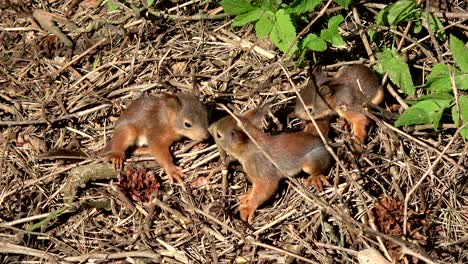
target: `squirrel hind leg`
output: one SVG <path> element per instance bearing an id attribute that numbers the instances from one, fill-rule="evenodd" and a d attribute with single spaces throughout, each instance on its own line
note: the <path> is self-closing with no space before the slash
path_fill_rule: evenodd
<path id="1" fill-rule="evenodd" d="M 323 170 L 319 164 L 309 163 L 305 163 L 302 169 L 307 173 L 310 175 L 305 181 L 305 185 L 308 187 L 312 184 L 314 184 L 315 188 L 319 190 L 323 190 L 323 184 L 325 184 L 330 185 L 330 184 L 326 178 L 323 173 Z"/>
<path id="2" fill-rule="evenodd" d="M 305 181 L 305 185 L 309 187 L 312 183 L 319 190 L 323 190 L 323 184 L 331 185 L 323 174 L 327 172 L 331 164 L 331 156 L 328 152 L 325 146 L 318 146 L 308 153 L 302 165 L 302 170 L 310 175 Z"/>
<path id="3" fill-rule="evenodd" d="M 259 180 L 253 180 L 252 188 L 248 192 L 246 197 L 241 197 L 241 203 L 239 207 L 240 215 L 241 219 L 249 223 L 252 223 L 253 218 L 255 210 L 261 205 L 269 199 L 276 191 L 279 183 L 279 179 L 269 178 L 271 179 Z"/>

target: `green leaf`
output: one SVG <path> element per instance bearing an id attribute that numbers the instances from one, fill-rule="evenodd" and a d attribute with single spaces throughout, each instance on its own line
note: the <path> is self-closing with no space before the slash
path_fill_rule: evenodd
<path id="1" fill-rule="evenodd" d="M 106 3 L 109 10 L 110 11 L 114 11 L 118 9 L 118 7 L 117 3 L 114 2 L 114 0 L 107 0 Z"/>
<path id="2" fill-rule="evenodd" d="M 251 5 L 249 0 L 222 0 L 220 3 L 224 9 L 225 13 L 233 15 L 239 15 L 250 11 L 255 8 Z"/>
<path id="3" fill-rule="evenodd" d="M 296 31 L 289 14 L 287 14 L 282 8 L 276 12 L 275 16 L 276 20 L 273 26 L 272 30 L 270 34 L 270 38 L 273 44 L 277 46 L 281 51 L 287 53 L 290 57 L 297 49 L 297 43 L 293 44 L 296 40 Z"/>
<path id="4" fill-rule="evenodd" d="M 420 96 L 418 99 L 418 101 L 429 100 L 431 100 L 442 106 L 446 108 L 453 102 L 454 98 L 455 97 L 451 94 L 447 93 L 436 93 L 432 94 L 429 94 Z"/>
<path id="5" fill-rule="evenodd" d="M 419 20 L 418 20 L 414 22 L 414 27 L 413 32 L 417 34 L 420 33 L 423 27 L 422 26 L 422 22 Z"/>
<path id="6" fill-rule="evenodd" d="M 448 66 L 444 64 L 437 64 L 433 66 L 433 67 L 431 72 L 427 78 L 427 82 L 424 88 L 436 93 L 447 93 L 453 91 L 452 84 L 449 72 Z M 459 70 L 452 68 L 454 72 L 455 83 L 456 87 L 460 90 L 468 90 L 468 73 L 461 73 Z"/>
<path id="7" fill-rule="evenodd" d="M 408 95 L 414 95 L 415 89 L 411 76 L 408 65 L 395 49 L 385 49 L 384 51 L 376 54 L 378 59 L 377 65 L 375 66 L 375 70 L 381 74 L 388 73 L 388 75 L 393 82 L 400 86 L 403 92 Z"/>
<path id="8" fill-rule="evenodd" d="M 328 24 L 328 28 L 326 29 L 321 30 L 320 35 L 320 37 L 324 40 L 328 41 L 334 45 L 335 46 L 339 46 L 344 45 L 344 41 L 339 33 L 338 28 L 340 24 L 344 21 L 344 19 L 342 15 L 338 15 L 329 19 Z"/>
<path id="9" fill-rule="evenodd" d="M 300 14 L 312 11 L 320 4 L 321 0 L 294 0 L 286 10 L 287 13 L 294 14 Z"/>
<path id="10" fill-rule="evenodd" d="M 375 40 L 375 36 L 377 32 L 375 28 L 373 27 L 372 27 L 367 30 L 369 31 L 367 31 L 371 42 L 373 42 Z"/>
<path id="11" fill-rule="evenodd" d="M 274 13 L 270 11 L 266 11 L 260 18 L 255 25 L 256 33 L 259 39 L 262 39 L 266 37 L 271 33 L 273 26 L 275 18 L 275 17 Z"/>
<path id="12" fill-rule="evenodd" d="M 459 103 L 461 115 L 461 119 L 463 125 L 464 124 L 468 123 L 468 96 L 464 95 L 459 97 Z M 458 118 L 458 110 L 456 105 L 455 104 L 452 108 L 452 118 L 454 122 L 457 127 L 461 126 L 460 121 Z M 460 132 L 461 135 L 466 139 L 468 139 L 468 126 L 467 124 Z"/>
<path id="13" fill-rule="evenodd" d="M 341 6 L 346 9 L 348 9 L 348 7 L 351 2 L 351 0 L 335 0 L 335 2 L 339 4 Z"/>
<path id="14" fill-rule="evenodd" d="M 326 42 L 316 35 L 312 33 L 311 33 L 307 35 L 300 43 L 301 50 L 304 51 L 307 49 L 308 49 L 315 51 L 320 51 L 318 52 L 325 51 L 327 48 L 327 46 Z"/>
<path id="15" fill-rule="evenodd" d="M 429 13 L 428 20 L 429 28 L 438 39 L 439 41 L 443 41 L 444 40 L 446 36 L 444 31 L 442 29 L 440 32 L 436 32 L 439 30 L 443 28 L 444 27 L 440 20 L 431 13 Z"/>
<path id="16" fill-rule="evenodd" d="M 440 105 L 437 101 L 428 99 L 422 101 L 407 109 L 398 119 L 395 123 L 396 128 L 397 127 L 405 125 L 426 124 L 433 124 L 436 129 L 438 126 L 444 110 L 447 108 L 445 104 Z"/>
<path id="17" fill-rule="evenodd" d="M 451 51 L 456 63 L 457 63 L 460 68 L 464 73 L 468 73 L 468 47 L 465 47 L 463 42 L 459 39 L 452 35 L 450 35 L 450 47 Z"/>
<path id="18" fill-rule="evenodd" d="M 153 5 L 154 1 L 155 0 L 147 0 L 147 6 L 149 7 Z"/>
<path id="19" fill-rule="evenodd" d="M 261 9 L 257 8 L 254 9 L 247 12 L 236 16 L 233 21 L 232 25 L 235 27 L 243 26 L 248 23 L 251 22 L 256 21 L 266 12 Z"/>
<path id="20" fill-rule="evenodd" d="M 269 11 L 276 12 L 280 6 L 282 2 L 282 0 L 262 0 L 261 3 L 261 8 L 264 10 Z"/>
<path id="21" fill-rule="evenodd" d="M 416 17 L 420 17 L 421 13 L 417 6 L 417 2 L 414 0 L 401 0 L 388 6 L 381 10 L 377 16 L 376 21 L 377 25 L 384 25 L 388 26 L 392 25 L 396 25 L 401 22 L 407 22 Z"/>

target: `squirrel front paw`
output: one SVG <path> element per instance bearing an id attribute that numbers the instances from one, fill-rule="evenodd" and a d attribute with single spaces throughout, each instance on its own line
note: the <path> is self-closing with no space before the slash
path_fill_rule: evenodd
<path id="1" fill-rule="evenodd" d="M 107 158 L 107 160 L 111 162 L 116 170 L 122 170 L 124 161 L 125 159 L 125 153 L 121 152 L 112 152 Z"/>

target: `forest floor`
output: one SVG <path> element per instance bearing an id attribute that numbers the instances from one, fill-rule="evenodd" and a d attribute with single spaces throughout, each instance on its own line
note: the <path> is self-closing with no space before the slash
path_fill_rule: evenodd
<path id="1" fill-rule="evenodd" d="M 290 81 L 299 87 L 307 80 L 309 68 L 286 60 L 268 41 L 258 42 L 252 25 L 239 28 L 231 28 L 233 17 L 225 16 L 217 1 L 188 1 L 180 6 L 170 1 L 157 1 L 152 13 L 148 13 L 141 1 L 121 1 L 114 12 L 98 0 L 76 1 L 11 0 L 0 4 L 0 132 L 0 258 L 2 263 L 352 263 L 358 263 L 357 254 L 368 248 L 375 248 L 384 256 L 402 263 L 468 263 L 468 219 L 467 144 L 452 125 L 442 126 L 435 132 L 430 126 L 414 126 L 397 129 L 392 125 L 402 109 L 395 97 L 386 91 L 383 111 L 371 110 L 380 122 L 371 122 L 364 149 L 358 153 L 353 149 L 352 132 L 337 118 L 332 119 L 328 143 L 338 158 L 327 175 L 330 185 L 325 185 L 323 191 L 304 187 L 304 176 L 282 182 L 276 194 L 256 211 L 254 220 L 250 225 L 240 220 L 238 196 L 246 192 L 251 185 L 238 162 L 226 167 L 221 164 L 218 151 L 212 138 L 195 145 L 186 139 L 172 145 L 176 164 L 187 170 L 187 192 L 178 185 L 169 185 L 166 175 L 150 156 L 131 156 L 126 161 L 127 172 L 118 177 L 112 166 L 95 154 L 110 142 L 115 121 L 129 103 L 143 94 L 190 92 L 197 85 L 204 103 L 213 107 L 211 122 L 226 114 L 219 105 L 223 104 L 236 112 L 242 112 L 271 100 L 273 115 L 268 118 L 268 133 L 274 134 L 300 130 L 300 121 L 286 117 L 293 109 L 296 94 Z M 334 72 L 345 64 L 362 63 L 372 66 L 360 36 L 352 26 L 355 22 L 350 12 L 331 4 L 323 16 L 342 13 L 348 25 L 340 30 L 346 42 L 346 48 L 330 48 L 325 53 L 307 54 L 306 60 L 319 60 L 327 71 Z M 420 37 L 407 34 L 402 49 L 413 55 L 409 59 L 415 84 L 421 84 L 429 60 L 417 45 L 409 46 Z M 373 24 L 382 6 L 359 4 L 356 9 L 363 25 Z M 446 63 L 453 62 L 446 44 L 439 48 Z M 436 50 L 429 39 L 422 44 L 436 57 Z M 318 20 L 311 30 L 321 30 L 324 20 Z M 257 43 L 260 49 L 252 49 L 239 44 Z M 466 15 L 464 26 L 453 26 L 452 30 L 466 31 Z M 444 18 L 443 23 L 464 20 L 456 18 Z M 50 27 L 50 18 L 57 22 L 58 28 Z M 317 15 L 323 5 L 309 16 Z M 396 28 L 403 36 L 405 28 Z M 203 11 L 208 17 L 198 16 Z M 375 52 L 379 48 L 371 43 Z"/>

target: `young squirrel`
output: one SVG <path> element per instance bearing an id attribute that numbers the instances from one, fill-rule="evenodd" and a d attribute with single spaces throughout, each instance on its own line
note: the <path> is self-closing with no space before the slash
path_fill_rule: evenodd
<path id="1" fill-rule="evenodd" d="M 312 77 L 305 88 L 299 92 L 305 104 L 310 111 L 312 118 L 321 118 L 335 113 L 347 120 L 352 124 L 354 135 L 359 144 L 362 144 L 367 136 L 366 127 L 369 121 L 365 114 L 364 109 L 368 103 L 379 104 L 383 101 L 384 95 L 383 89 L 378 79 L 369 67 L 362 65 L 351 65 L 344 68 L 337 73 L 334 78 L 327 78 L 324 73 L 318 73 L 314 71 Z M 309 117 L 300 100 L 296 99 L 294 114 L 301 119 L 309 120 Z"/>
<path id="2" fill-rule="evenodd" d="M 122 169 L 126 150 L 130 147 L 142 147 L 136 150 L 139 154 L 146 153 L 153 155 L 155 159 L 165 170 L 169 178 L 169 181 L 172 185 L 174 177 L 181 184 L 183 184 L 182 176 L 184 175 L 180 168 L 174 164 L 169 148 L 174 141 L 184 136 L 193 140 L 201 141 L 209 137 L 208 126 L 208 115 L 205 107 L 196 96 L 180 93 L 174 95 L 164 94 L 160 96 L 144 96 L 132 102 L 119 118 L 115 127 L 114 134 L 111 143 L 111 152 L 107 158 L 115 165 L 116 169 Z"/>
<path id="3" fill-rule="evenodd" d="M 288 133 L 271 136 L 259 130 L 264 117 L 255 109 L 239 117 L 247 131 L 280 168 L 276 167 L 237 124 L 233 116 L 228 116 L 211 125 L 209 129 L 219 147 L 240 162 L 252 184 L 252 188 L 244 195 L 239 196 L 240 204 L 239 208 L 241 219 L 250 223 L 252 222 L 255 210 L 275 193 L 280 180 L 285 177 L 284 172 L 293 177 L 303 171 L 310 175 L 305 182 L 308 187 L 312 182 L 317 188 L 322 189 L 322 183 L 329 183 L 323 174 L 327 171 L 331 163 L 331 157 L 319 137 L 306 132 Z"/>

